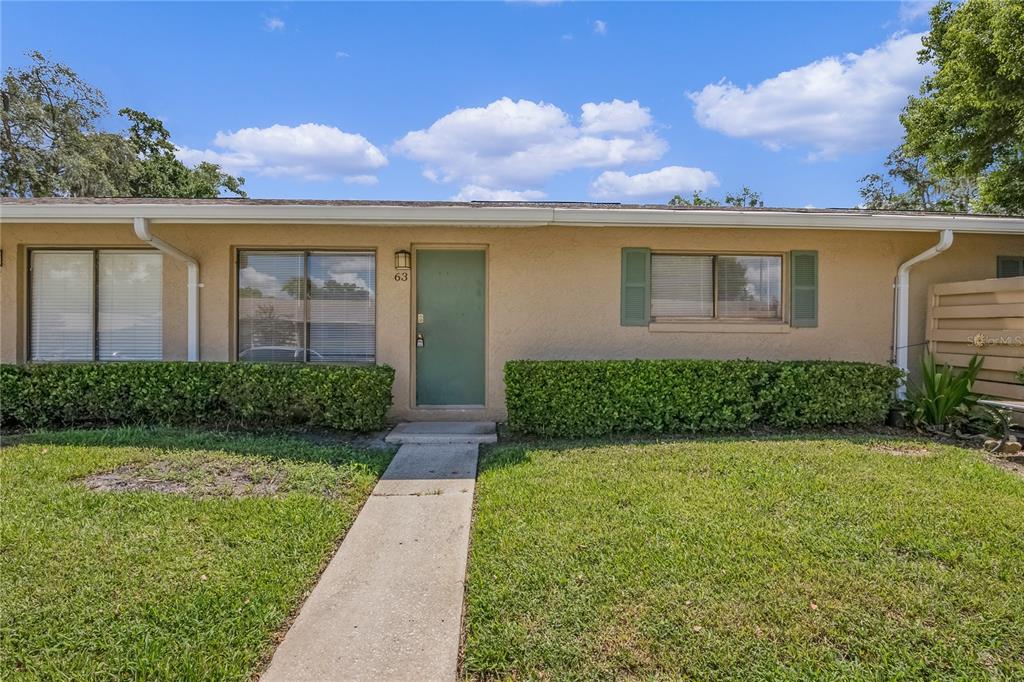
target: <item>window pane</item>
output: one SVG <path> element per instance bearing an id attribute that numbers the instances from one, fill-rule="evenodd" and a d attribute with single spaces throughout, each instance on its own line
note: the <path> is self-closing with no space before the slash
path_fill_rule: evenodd
<path id="1" fill-rule="evenodd" d="M 652 281 L 651 313 L 654 318 L 689 317 L 705 317 L 709 318 L 713 316 L 713 256 L 704 256 L 653 255 L 651 259 Z"/>
<path id="2" fill-rule="evenodd" d="M 305 306 L 304 255 L 300 253 L 242 252 L 239 257 L 238 292 L 238 359 L 244 361 L 278 362 L 299 361 L 304 360 L 305 334 Z"/>
<path id="3" fill-rule="evenodd" d="M 163 256 L 157 253 L 102 251 L 98 254 L 98 307 L 97 328 L 98 356 L 100 360 L 159 360 L 163 357 L 162 296 Z"/>
<path id="4" fill-rule="evenodd" d="M 309 361 L 314 362 L 373 362 L 375 358 L 375 256 L 371 253 L 314 253 L 309 256 L 310 300 L 310 348 Z"/>
<path id="5" fill-rule="evenodd" d="M 718 316 L 722 318 L 765 319 L 781 319 L 781 256 L 719 256 L 717 260 L 718 300 Z"/>
<path id="6" fill-rule="evenodd" d="M 31 261 L 31 360 L 44 361 L 93 361 L 94 332 L 93 327 L 93 253 L 89 251 L 61 252 L 33 251 Z"/>

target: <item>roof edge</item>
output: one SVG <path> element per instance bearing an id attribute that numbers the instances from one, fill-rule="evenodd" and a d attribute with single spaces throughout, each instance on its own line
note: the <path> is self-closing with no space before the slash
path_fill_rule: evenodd
<path id="1" fill-rule="evenodd" d="M 594 206 L 433 204 L 417 205 L 371 204 L 277 204 L 133 202 L 129 203 L 48 203 L 0 203 L 0 222 L 55 223 L 127 223 L 137 218 L 146 218 L 155 224 L 222 223 L 279 223 L 389 225 L 439 225 L 477 227 L 542 227 L 565 226 L 592 227 L 697 227 L 860 230 L 933 232 L 941 229 L 988 234 L 1024 234 L 1024 217 L 983 216 L 958 214 L 888 213 L 859 210 L 730 210 L 702 209 L 670 210 L 654 207 L 598 207 Z"/>

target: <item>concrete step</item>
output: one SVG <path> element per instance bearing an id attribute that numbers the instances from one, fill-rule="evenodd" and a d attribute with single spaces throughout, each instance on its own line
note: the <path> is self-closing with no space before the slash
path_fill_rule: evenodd
<path id="1" fill-rule="evenodd" d="M 385 438 L 386 442 L 392 444 L 470 444 L 493 443 L 497 440 L 495 422 L 438 422 L 410 422 L 398 424 Z"/>

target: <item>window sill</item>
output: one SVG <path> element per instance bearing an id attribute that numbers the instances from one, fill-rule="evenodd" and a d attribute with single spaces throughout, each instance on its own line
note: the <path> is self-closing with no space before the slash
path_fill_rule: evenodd
<path id="1" fill-rule="evenodd" d="M 728 322 L 724 321 L 702 322 L 694 322 L 651 322 L 648 327 L 649 331 L 660 333 L 666 332 L 671 333 L 735 333 L 758 334 L 788 334 L 792 328 L 787 324 L 782 322 Z"/>

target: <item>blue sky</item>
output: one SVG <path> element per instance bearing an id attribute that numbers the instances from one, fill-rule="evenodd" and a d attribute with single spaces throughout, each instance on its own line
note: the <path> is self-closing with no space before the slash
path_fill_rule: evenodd
<path id="1" fill-rule="evenodd" d="M 497 198 L 665 202 L 673 193 L 704 189 L 715 197 L 748 184 L 774 206 L 856 206 L 858 177 L 876 169 L 899 138 L 898 112 L 926 71 L 913 57 L 927 23 L 926 2 L 648 3 L 502 2 L 480 3 L 2 3 L 3 68 L 25 65 L 24 52 L 35 48 L 68 65 L 106 94 L 112 111 L 128 105 L 164 119 L 185 161 L 212 160 L 247 178 L 246 188 L 253 197 L 410 199 Z M 122 127 L 114 115 L 106 125 Z"/>

